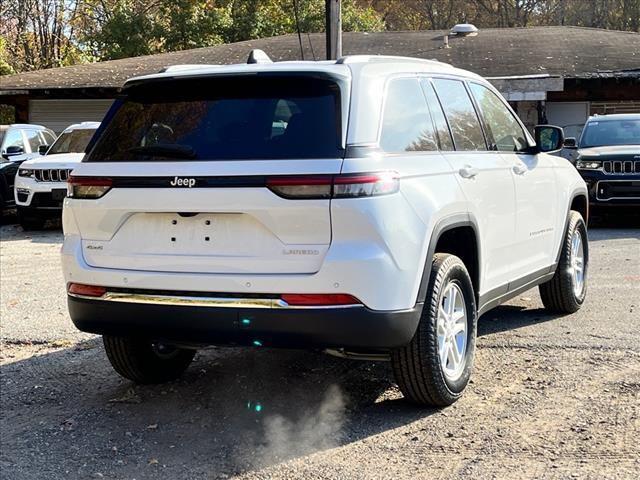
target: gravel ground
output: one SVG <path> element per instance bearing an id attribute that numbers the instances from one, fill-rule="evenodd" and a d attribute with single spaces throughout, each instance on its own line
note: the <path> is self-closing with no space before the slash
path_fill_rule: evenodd
<path id="1" fill-rule="evenodd" d="M 309 352 L 256 349 L 212 349 L 201 352 L 181 380 L 162 386 L 136 386 L 119 378 L 109 367 L 99 338 L 76 332 L 68 318 L 58 255 L 62 235 L 56 229 L 25 235 L 19 227 L 4 226 L 0 228 L 1 408 L 0 477 L 10 479 L 107 478 L 111 479 L 322 478 L 636 478 L 640 467 L 640 341 L 640 229 L 604 228 L 590 230 L 591 266 L 588 300 L 580 313 L 562 318 L 545 314 L 535 289 L 481 318 L 475 373 L 463 400 L 444 410 L 418 409 L 404 402 L 393 384 L 388 364 L 347 361 Z"/>

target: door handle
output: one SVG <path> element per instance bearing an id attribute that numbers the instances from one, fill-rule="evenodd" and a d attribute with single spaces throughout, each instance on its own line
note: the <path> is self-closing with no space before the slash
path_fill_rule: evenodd
<path id="1" fill-rule="evenodd" d="M 515 164 L 512 168 L 513 172 L 518 175 L 524 175 L 528 170 L 528 168 L 523 164 Z"/>
<path id="2" fill-rule="evenodd" d="M 459 173 L 463 178 L 467 178 L 470 179 L 475 177 L 478 173 L 478 169 L 469 165 L 465 165 L 464 167 L 460 168 Z"/>

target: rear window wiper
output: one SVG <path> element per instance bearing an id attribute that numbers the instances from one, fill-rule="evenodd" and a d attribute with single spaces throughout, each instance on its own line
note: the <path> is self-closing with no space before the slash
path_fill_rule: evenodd
<path id="1" fill-rule="evenodd" d="M 187 145 L 173 144 L 156 144 L 152 145 L 129 148 L 127 152 L 143 155 L 153 155 L 167 157 L 191 159 L 196 158 L 196 153 L 192 147 Z"/>

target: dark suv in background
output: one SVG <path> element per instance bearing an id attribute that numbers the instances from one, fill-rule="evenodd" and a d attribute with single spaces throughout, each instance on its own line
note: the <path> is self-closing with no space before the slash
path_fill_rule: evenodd
<path id="1" fill-rule="evenodd" d="M 593 213 L 602 213 L 605 209 L 614 207 L 622 213 L 639 213 L 640 201 L 640 113 L 636 114 L 619 114 L 592 116 L 587 121 L 577 144 L 574 138 L 565 139 L 565 148 L 577 149 L 575 160 L 575 165 L 588 186 L 591 206 Z"/>

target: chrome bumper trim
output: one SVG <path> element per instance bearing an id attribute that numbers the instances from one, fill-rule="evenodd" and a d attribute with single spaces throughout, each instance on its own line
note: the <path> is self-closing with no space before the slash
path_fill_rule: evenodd
<path id="1" fill-rule="evenodd" d="M 292 306 L 280 299 L 274 298 L 248 298 L 189 296 L 171 295 L 161 295 L 119 292 L 108 292 L 100 297 L 95 297 L 70 293 L 67 295 L 80 299 L 127 303 L 182 306 L 203 307 L 229 308 L 274 309 L 329 309 L 363 307 L 363 304 L 336 305 L 324 306 Z"/>

